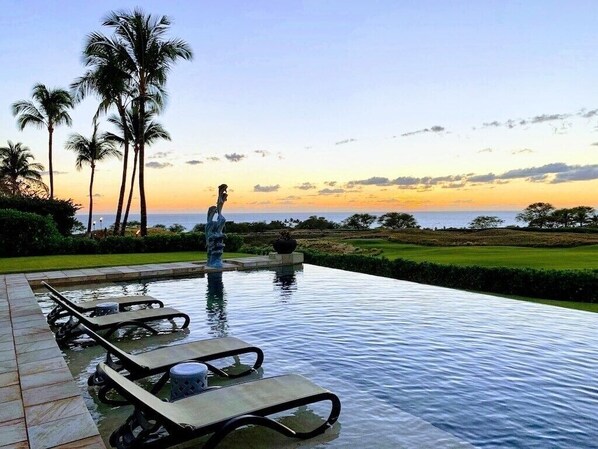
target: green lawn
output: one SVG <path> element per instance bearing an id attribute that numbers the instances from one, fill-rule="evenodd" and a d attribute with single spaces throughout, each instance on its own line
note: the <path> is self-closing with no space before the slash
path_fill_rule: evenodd
<path id="1" fill-rule="evenodd" d="M 378 248 L 383 251 L 382 255 L 390 259 L 402 258 L 419 262 L 430 262 L 446 264 L 512 267 L 518 268 L 523 267 L 543 269 L 598 269 L 598 245 L 579 246 L 568 248 L 545 248 L 502 246 L 447 246 L 443 247 L 427 246 L 389 242 L 381 239 L 349 240 L 354 246 L 367 249 Z"/>
<path id="2" fill-rule="evenodd" d="M 199 261 L 206 261 L 206 254 L 202 252 L 188 251 L 190 252 L 150 253 L 118 254 L 70 255 L 38 256 L 7 258 L 0 258 L 0 274 L 71 269 L 142 264 L 176 262 Z M 223 258 L 248 257 L 252 255 L 240 253 L 224 253 Z"/>

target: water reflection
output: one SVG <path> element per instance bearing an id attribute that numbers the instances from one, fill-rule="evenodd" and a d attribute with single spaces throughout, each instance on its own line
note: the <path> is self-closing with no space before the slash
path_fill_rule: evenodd
<path id="1" fill-rule="evenodd" d="M 280 291 L 280 295 L 279 299 L 283 302 L 290 300 L 293 294 L 297 289 L 297 285 L 296 272 L 303 269 L 302 265 L 295 266 L 281 266 L 274 269 L 274 276 L 273 283 Z"/>
<path id="2" fill-rule="evenodd" d="M 228 336 L 228 326 L 226 308 L 226 303 L 224 286 L 222 278 L 222 272 L 207 273 L 206 309 L 207 315 L 207 322 L 210 329 L 209 333 L 217 337 Z"/>

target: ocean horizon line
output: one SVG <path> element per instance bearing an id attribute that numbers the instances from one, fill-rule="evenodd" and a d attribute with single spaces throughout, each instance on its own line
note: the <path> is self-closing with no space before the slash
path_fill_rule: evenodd
<path id="1" fill-rule="evenodd" d="M 496 216 L 503 221 L 502 226 L 516 225 L 516 216 L 521 211 L 499 211 L 478 210 L 474 211 L 421 211 L 407 212 L 414 216 L 419 226 L 423 228 L 466 228 L 472 220 L 481 215 Z M 341 212 L 319 211 L 297 212 L 226 212 L 222 215 L 230 222 L 262 222 L 298 220 L 304 220 L 315 215 L 336 223 L 340 223 L 347 218 L 354 214 L 364 212 Z M 206 223 L 206 213 L 202 212 L 166 213 L 154 213 L 148 213 L 148 226 L 163 225 L 167 227 L 177 224 L 182 225 L 186 230 L 190 230 L 197 225 Z M 96 225 L 103 227 L 110 227 L 114 222 L 116 214 L 95 213 L 92 218 Z M 81 213 L 76 215 L 77 219 L 84 224 L 88 218 L 88 214 Z M 140 213 L 129 214 L 129 221 L 140 221 Z M 378 217 L 386 212 L 374 212 L 368 212 Z"/>

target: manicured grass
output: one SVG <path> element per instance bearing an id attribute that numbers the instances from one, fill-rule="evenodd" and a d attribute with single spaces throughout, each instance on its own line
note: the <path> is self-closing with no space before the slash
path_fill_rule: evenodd
<path id="1" fill-rule="evenodd" d="M 471 265 L 501 267 L 549 269 L 569 269 L 573 270 L 586 269 L 598 269 L 598 245 L 579 246 L 568 248 L 545 248 L 502 246 L 426 246 L 391 242 L 380 239 L 361 239 L 348 241 L 354 246 L 366 249 L 378 248 L 382 250 L 382 255 L 392 260 L 399 258 L 421 262 L 429 262 L 458 265 Z"/>
<path id="2" fill-rule="evenodd" d="M 142 264 L 197 261 L 206 261 L 206 254 L 202 252 L 188 251 L 190 252 L 148 253 L 119 254 L 69 255 L 35 256 L 28 257 L 0 258 L 0 274 L 71 269 Z M 224 253 L 223 258 L 248 257 L 252 255 L 240 253 Z"/>

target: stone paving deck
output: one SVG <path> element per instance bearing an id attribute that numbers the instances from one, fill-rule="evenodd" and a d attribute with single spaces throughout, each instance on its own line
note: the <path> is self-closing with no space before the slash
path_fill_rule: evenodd
<path id="1" fill-rule="evenodd" d="M 85 405 L 82 397 L 34 295 L 32 288 L 40 287 L 43 280 L 55 285 L 63 285 L 126 280 L 165 276 L 183 276 L 214 271 L 241 270 L 297 264 L 303 262 L 303 254 L 297 253 L 288 255 L 272 255 L 233 259 L 225 259 L 222 270 L 207 269 L 203 263 L 184 262 L 43 272 L 0 275 L 0 449 L 22 449 L 77 448 L 106 449 L 102 439 Z"/>

